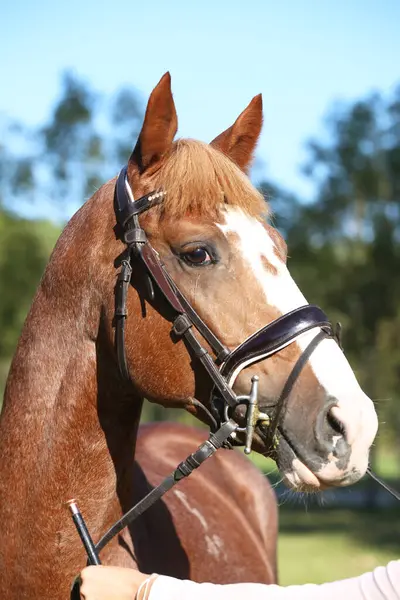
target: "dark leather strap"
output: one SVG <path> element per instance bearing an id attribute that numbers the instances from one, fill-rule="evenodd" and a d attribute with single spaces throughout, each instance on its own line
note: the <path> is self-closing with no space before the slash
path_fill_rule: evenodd
<path id="1" fill-rule="evenodd" d="M 179 314 L 185 313 L 185 311 L 170 284 L 161 265 L 160 261 L 156 253 L 148 242 L 147 242 L 139 248 L 139 253 L 154 281 L 172 308 Z"/>
<path id="2" fill-rule="evenodd" d="M 122 261 L 120 273 L 118 275 L 115 296 L 115 341 L 117 360 L 121 374 L 124 378 L 128 380 L 130 379 L 129 370 L 127 365 L 125 347 L 125 324 L 127 316 L 126 303 L 129 286 L 131 278 L 132 270 L 130 262 L 130 258 L 129 258 Z"/>
<path id="3" fill-rule="evenodd" d="M 161 266 L 164 273 L 186 313 L 189 316 L 190 320 L 202 336 L 209 344 L 215 353 L 218 362 L 222 362 L 227 359 L 231 351 L 223 344 L 220 341 L 196 312 L 184 295 L 175 284 L 168 273 L 165 269 L 164 265 Z"/>
<path id="4" fill-rule="evenodd" d="M 173 309 L 179 314 L 186 314 L 189 318 L 190 325 L 194 325 L 201 335 L 210 345 L 215 352 L 219 360 L 224 360 L 229 355 L 229 351 L 218 339 L 199 316 L 182 293 L 177 287 L 161 262 L 157 254 L 147 241 L 139 250 L 141 256 L 159 289 Z M 174 331 L 179 334 L 177 330 Z M 183 330 L 180 334 L 182 336 Z"/>
<path id="5" fill-rule="evenodd" d="M 210 344 L 219 357 L 225 357 L 229 352 L 219 341 L 200 318 L 182 294 L 176 294 L 177 288 L 164 269 L 156 253 L 147 241 L 139 246 L 137 250 L 153 280 L 168 303 L 177 314 L 176 318 L 173 323 L 173 330 L 176 335 L 185 337 L 192 348 L 196 356 L 203 364 L 225 401 L 232 407 L 237 404 L 236 397 L 225 381 L 207 350 L 201 345 L 191 330 L 193 325 L 198 329 L 200 333 Z M 117 359 L 122 376 L 129 381 L 129 371 L 126 360 L 125 343 L 126 298 L 132 271 L 129 259 L 122 262 L 121 272 L 118 277 L 116 293 L 115 329 L 115 340 Z M 185 308 L 189 309 L 188 314 L 185 312 Z M 182 298 L 185 307 L 181 303 Z"/>
<path id="6" fill-rule="evenodd" d="M 279 426 L 280 419 L 285 408 L 290 394 L 303 369 L 320 342 L 330 336 L 323 328 L 311 341 L 302 353 L 296 362 L 285 384 L 278 400 L 273 418 L 270 427 L 269 433 L 272 441 Z"/>
<path id="7" fill-rule="evenodd" d="M 114 208 L 117 220 L 117 221 L 124 230 L 128 222 L 134 215 L 138 215 L 144 212 L 153 206 L 160 204 L 163 200 L 165 193 L 164 191 L 154 191 L 144 196 L 137 200 L 134 200 L 132 191 L 127 178 L 127 166 L 124 166 L 121 170 L 116 182 L 114 197 Z M 127 192 L 129 188 L 131 195 Z"/>
<path id="8" fill-rule="evenodd" d="M 133 507 L 105 533 L 96 545 L 97 552 L 99 552 L 119 533 L 127 526 L 147 510 L 168 491 L 174 486 L 177 481 L 174 476 L 175 472 L 164 479 L 162 483 L 150 492 L 138 503 Z"/>
<path id="9" fill-rule="evenodd" d="M 218 390 L 221 396 L 228 405 L 233 408 L 238 405 L 239 401 L 235 393 L 229 385 L 225 377 L 223 377 L 213 359 L 207 351 L 196 338 L 191 328 L 187 328 L 184 332 L 183 335 L 194 352 L 195 356 L 198 358 L 209 375 L 214 385 Z M 181 315 L 182 318 L 185 315 Z"/>
<path id="10" fill-rule="evenodd" d="M 70 600 L 82 600 L 82 598 L 80 592 L 80 577 L 76 577 L 72 586 L 70 594 Z"/>
<path id="11" fill-rule="evenodd" d="M 132 508 L 106 532 L 96 545 L 96 551 L 99 552 L 119 533 L 158 500 L 177 483 L 184 478 L 188 476 L 196 469 L 207 459 L 215 453 L 238 427 L 237 423 L 233 420 L 229 420 L 216 432 L 211 434 L 208 440 L 201 444 L 198 449 L 185 460 L 158 486 L 152 490 L 138 503 Z"/>
<path id="12" fill-rule="evenodd" d="M 298 308 L 284 315 L 258 331 L 248 338 L 232 352 L 222 367 L 221 372 L 228 380 L 233 372 L 243 363 L 250 359 L 254 359 L 267 353 L 270 355 L 282 348 L 285 345 L 293 341 L 300 335 L 311 329 L 318 327 L 325 329 L 330 332 L 332 331 L 331 325 L 325 313 L 318 307 L 314 305 L 307 305 Z"/>

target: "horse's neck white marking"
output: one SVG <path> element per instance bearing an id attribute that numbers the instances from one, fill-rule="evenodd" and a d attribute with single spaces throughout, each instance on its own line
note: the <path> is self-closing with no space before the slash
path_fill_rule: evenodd
<path id="1" fill-rule="evenodd" d="M 227 207 L 225 211 L 225 223 L 218 225 L 224 234 L 235 233 L 238 240 L 238 248 L 241 255 L 250 267 L 264 294 L 267 304 L 276 308 L 282 315 L 308 303 L 292 278 L 286 266 L 277 254 L 274 243 L 267 231 L 258 220 L 245 214 L 242 210 L 235 207 Z M 309 363 L 320 384 L 325 388 L 326 394 L 337 400 L 338 406 L 345 409 L 347 416 L 345 420 L 349 438 L 358 435 L 356 431 L 350 432 L 352 423 L 359 425 L 361 411 L 365 411 L 365 418 L 371 419 L 371 426 L 368 433 L 371 443 L 376 431 L 376 416 L 371 402 L 362 391 L 349 364 L 344 355 L 334 340 L 330 339 L 321 342 L 311 356 Z M 314 329 L 298 337 L 297 343 L 302 352 L 320 330 Z M 263 263 L 263 256 L 276 271 L 270 270 Z"/>

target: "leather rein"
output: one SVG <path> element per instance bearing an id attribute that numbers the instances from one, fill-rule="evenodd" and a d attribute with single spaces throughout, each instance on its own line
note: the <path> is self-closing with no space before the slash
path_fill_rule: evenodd
<path id="1" fill-rule="evenodd" d="M 202 364 L 213 384 L 213 389 L 210 401 L 210 409 L 195 399 L 194 404 L 207 415 L 210 425 L 210 437 L 192 454 L 188 457 L 158 486 L 153 489 L 113 525 L 95 545 L 91 539 L 78 508 L 74 520 L 89 557 L 88 564 L 101 564 L 97 554 L 120 532 L 142 514 L 178 482 L 189 475 L 220 448 L 243 444 L 237 440 L 237 433 L 244 435 L 245 454 L 250 453 L 255 428 L 259 424 L 264 434 L 268 432 L 269 439 L 273 444 L 290 392 L 314 350 L 323 339 L 334 338 L 341 347 L 339 326 L 334 330 L 325 313 L 317 306 L 307 305 L 289 312 L 253 334 L 235 349 L 231 351 L 215 336 L 174 283 L 139 223 L 139 215 L 157 205 L 161 204 L 166 194 L 164 190 L 154 191 L 135 201 L 127 176 L 127 166 L 121 170 L 115 185 L 114 208 L 121 239 L 127 245 L 120 262 L 121 269 L 117 278 L 115 294 L 115 343 L 117 360 L 122 377 L 130 382 L 130 377 L 125 348 L 125 327 L 127 316 L 126 302 L 132 275 L 132 260 L 140 260 L 146 267 L 147 289 L 151 300 L 155 299 L 155 288 L 168 304 L 174 316 L 171 330 L 175 337 L 184 339 L 197 360 Z M 320 329 L 296 362 L 280 395 L 272 418 L 259 410 L 257 394 L 258 390 L 258 376 L 253 377 L 248 395 L 236 395 L 232 388 L 231 382 L 236 373 L 245 366 L 271 356 L 296 340 L 299 336 L 315 327 Z M 368 468 L 367 473 L 389 492 L 400 501 L 400 494 L 383 481 Z M 245 405 L 245 426 L 240 426 L 235 416 L 235 408 Z M 215 360 L 195 335 L 194 330 L 207 342 L 215 356 Z"/>

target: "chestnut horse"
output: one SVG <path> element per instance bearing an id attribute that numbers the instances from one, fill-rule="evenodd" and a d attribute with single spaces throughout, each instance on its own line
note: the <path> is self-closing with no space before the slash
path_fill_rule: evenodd
<path id="1" fill-rule="evenodd" d="M 172 424 L 148 426 L 137 432 L 143 398 L 170 407 L 181 407 L 207 421 L 200 403 L 210 408 L 211 380 L 183 341 L 170 334 L 171 320 L 163 298 L 148 291 L 143 265 L 135 262 L 127 300 L 128 312 L 125 335 L 126 366 L 131 380 L 125 380 L 119 372 L 114 344 L 114 325 L 116 266 L 126 247 L 115 229 L 114 180 L 102 186 L 73 217 L 57 243 L 24 326 L 9 375 L 0 425 L 0 598 L 56 600 L 66 598 L 73 575 L 84 565 L 84 551 L 62 503 L 76 496 L 95 541 L 152 486 L 156 484 L 205 438 L 203 434 Z M 140 215 L 140 224 L 171 278 L 215 335 L 231 351 L 257 330 L 307 303 L 286 268 L 286 246 L 279 233 L 264 221 L 267 205 L 246 176 L 262 126 L 262 97 L 257 95 L 235 122 L 209 145 L 191 140 L 173 141 L 177 130 L 177 118 L 167 73 L 151 93 L 140 136 L 127 166 L 127 182 L 137 199 L 154 190 L 166 191 L 164 202 Z M 101 552 L 105 564 L 138 565 L 144 570 L 216 582 L 275 581 L 276 509 L 273 494 L 261 474 L 236 452 L 221 450 Z M 320 341 L 293 384 L 279 426 L 278 444 L 273 454 L 287 484 L 296 489 L 317 489 L 354 483 L 364 474 L 378 423 L 372 402 L 362 391 L 337 342 L 328 337 Z M 259 405 L 267 413 L 273 409 L 299 358 L 322 331 L 315 326 L 272 355 L 245 365 L 230 382 L 237 394 L 247 394 L 252 375 L 259 375 Z M 262 453 L 272 452 L 271 438 L 261 423 L 254 435 L 253 448 Z"/>

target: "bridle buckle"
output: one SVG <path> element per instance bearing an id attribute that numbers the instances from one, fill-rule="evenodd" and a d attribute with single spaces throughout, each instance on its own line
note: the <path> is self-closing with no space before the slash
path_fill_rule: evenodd
<path id="1" fill-rule="evenodd" d="M 251 452 L 251 448 L 253 440 L 255 428 L 259 421 L 263 422 L 269 425 L 270 419 L 268 415 L 259 410 L 258 401 L 258 391 L 259 377 L 256 375 L 251 378 L 251 388 L 248 396 L 246 395 L 237 396 L 238 403 L 237 407 L 243 404 L 247 406 L 245 419 L 246 423 L 245 427 L 238 427 L 235 433 L 238 432 L 245 433 L 245 442 L 244 453 L 248 456 Z M 226 422 L 229 418 L 228 411 L 230 407 L 226 404 L 225 409 L 225 416 Z M 233 435 L 230 437 L 237 437 Z"/>
<path id="2" fill-rule="evenodd" d="M 142 228 L 138 227 L 134 227 L 125 231 L 123 237 L 124 242 L 129 246 L 136 244 L 142 244 L 146 243 L 147 239 L 146 233 Z"/>

